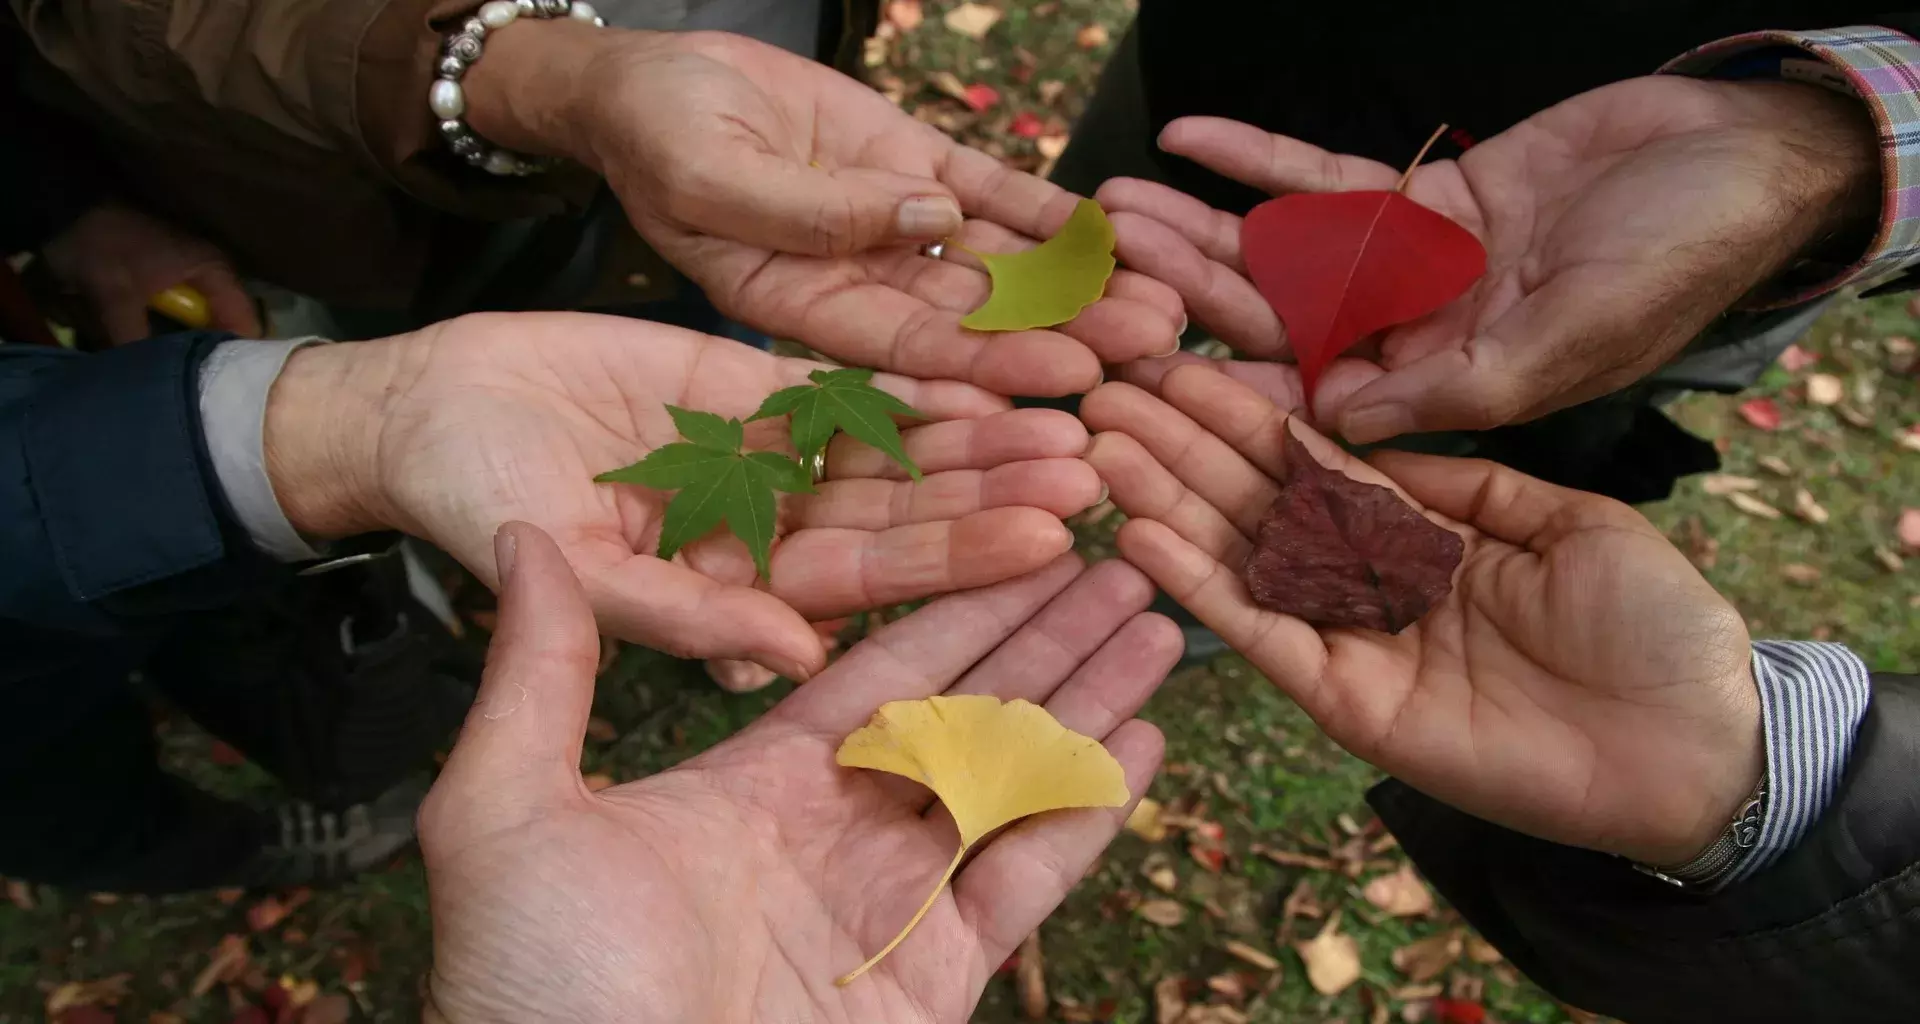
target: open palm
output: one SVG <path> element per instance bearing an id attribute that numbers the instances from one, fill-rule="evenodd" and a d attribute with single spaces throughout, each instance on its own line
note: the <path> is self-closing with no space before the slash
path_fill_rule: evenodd
<path id="1" fill-rule="evenodd" d="M 1542 483 L 1491 463 L 1384 452 L 1370 464 L 1351 458 L 1241 383 L 1203 367 L 1182 367 L 1164 377 L 1161 399 L 1125 383 L 1108 384 L 1085 399 L 1083 415 L 1099 433 L 1088 456 L 1131 518 L 1118 537 L 1121 552 L 1261 669 L 1340 744 L 1418 789 L 1476 815 L 1543 838 L 1668 863 L 1686 860 L 1718 833 L 1761 770 L 1759 710 L 1743 620 L 1642 516 L 1614 501 Z M 1397 635 L 1357 629 L 1321 630 L 1253 604 L 1239 571 L 1284 475 L 1283 431 L 1294 430 L 1322 462 L 1361 480 L 1392 487 L 1467 542 L 1451 594 L 1424 619 Z"/>
<path id="2" fill-rule="evenodd" d="M 1070 729 L 1101 739 L 1125 768 L 1129 790 L 1141 795 L 1159 763 L 1163 744 L 1156 729 L 1131 718 L 1179 657 L 1180 634 L 1170 621 L 1144 613 L 1153 589 L 1137 570 L 1116 561 L 1087 570 L 1070 554 L 1023 578 L 939 601 L 880 631 L 742 733 L 674 770 L 594 794 L 583 789 L 577 766 L 591 702 L 596 647 L 591 615 L 563 560 L 539 530 L 509 525 L 512 566 L 481 699 L 421 816 L 434 915 L 433 1007 L 448 1021 L 958 1022 L 966 1020 L 991 974 L 1058 903 L 1117 831 L 1127 809 L 1056 812 L 1019 822 L 981 847 L 914 933 L 872 971 L 842 989 L 833 983 L 896 933 L 932 889 L 958 846 L 956 829 L 924 788 L 897 777 L 842 768 L 833 762 L 840 741 L 887 701 L 951 693 L 988 693 L 1040 703 Z"/>
<path id="3" fill-rule="evenodd" d="M 724 531 L 689 545 L 670 562 L 654 557 L 668 495 L 645 488 L 594 483 L 593 475 L 625 465 L 679 437 L 664 406 L 672 404 L 745 420 L 774 389 L 801 383 L 818 364 L 772 356 L 737 343 L 634 320 L 574 314 L 517 314 L 463 318 L 403 339 L 303 350 L 288 366 L 295 384 L 327 376 L 336 363 L 356 366 L 361 377 L 349 393 L 379 396 L 378 435 L 366 440 L 377 522 L 435 541 L 485 580 L 492 581 L 491 536 L 508 519 L 533 522 L 555 535 L 583 581 L 606 632 L 686 656 L 745 658 L 800 679 L 824 664 L 825 648 L 808 621 L 998 581 L 1039 567 L 1071 546 L 1062 518 L 1098 500 L 1098 477 L 1078 458 L 1087 442 L 1084 427 L 1065 414 L 1043 410 L 1008 411 L 1004 400 L 964 384 L 879 376 L 875 382 L 937 421 L 903 431 L 908 452 L 928 475 L 915 486 L 874 449 L 840 438 L 831 448 L 819 493 L 781 497 L 770 579 L 761 590 L 747 548 Z M 751 425 L 746 447 L 791 451 L 784 419 Z M 314 387 L 321 402 L 336 402 L 343 388 Z"/>
<path id="4" fill-rule="evenodd" d="M 1323 374 L 1313 418 L 1360 444 L 1415 431 L 1484 429 L 1538 416 L 1615 391 L 1661 367 L 1724 310 L 1778 273 L 1814 239 L 1855 211 L 1840 200 L 1851 192 L 1870 201 L 1876 155 L 1870 124 L 1856 102 L 1811 87 L 1777 83 L 1732 84 L 1658 76 L 1616 83 L 1569 99 L 1468 150 L 1460 160 L 1423 164 L 1408 179 L 1406 194 L 1475 232 L 1486 243 L 1489 269 L 1477 286 L 1429 318 L 1383 332 L 1366 357 L 1339 360 Z M 1285 328 L 1247 279 L 1239 242 L 1239 219 L 1158 184 L 1117 178 L 1098 197 L 1115 215 L 1122 260 L 1180 290 L 1194 318 L 1250 357 L 1269 360 L 1285 352 Z M 1402 170 L 1215 118 L 1185 118 L 1168 125 L 1160 145 L 1224 175 L 1272 193 L 1395 188 Z M 1302 404 L 1298 375 L 1291 366 L 1248 364 L 1231 370 L 1290 409 Z M 1134 373 L 1149 384 L 1159 369 L 1145 364 Z"/>
<path id="5" fill-rule="evenodd" d="M 960 317 L 985 301 L 990 284 L 981 266 L 953 245 L 944 261 L 927 258 L 897 236 L 896 209 L 916 196 L 954 200 L 971 217 L 953 238 L 969 249 L 991 252 L 1024 249 L 1061 228 L 1078 197 L 956 142 L 902 111 L 873 90 L 824 66 L 746 38 L 716 33 L 659 35 L 635 34 L 627 52 L 601 62 L 592 86 L 609 121 L 597 131 L 593 157 L 642 235 L 667 259 L 701 285 L 726 314 L 846 362 L 918 377 L 964 379 L 1003 394 L 1058 395 L 1084 391 L 1100 381 L 1100 365 L 1167 353 L 1175 347 L 1182 310 L 1171 288 L 1135 273 L 1116 273 L 1104 298 L 1058 329 L 986 334 L 961 328 Z"/>

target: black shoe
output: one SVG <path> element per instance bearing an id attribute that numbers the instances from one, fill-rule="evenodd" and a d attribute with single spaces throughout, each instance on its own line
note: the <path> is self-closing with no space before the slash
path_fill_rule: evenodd
<path id="1" fill-rule="evenodd" d="M 431 785 L 424 774 L 408 779 L 369 802 L 354 804 L 339 810 L 327 810 L 303 801 L 289 801 L 267 812 L 269 833 L 263 845 L 242 869 L 235 885 L 272 887 L 333 885 L 344 882 L 382 865 L 414 842 L 417 811 Z"/>

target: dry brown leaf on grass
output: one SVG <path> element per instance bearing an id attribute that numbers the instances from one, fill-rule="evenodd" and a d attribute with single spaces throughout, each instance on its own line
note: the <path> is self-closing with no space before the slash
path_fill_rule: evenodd
<path id="1" fill-rule="evenodd" d="M 1794 513 L 1798 518 L 1813 525 L 1826 525 L 1830 519 L 1830 513 L 1814 497 L 1808 489 L 1798 488 L 1795 495 Z"/>
<path id="2" fill-rule="evenodd" d="M 1838 377 L 1830 374 L 1813 374 L 1806 379 L 1807 400 L 1812 404 L 1822 406 L 1832 406 L 1841 401 L 1845 394 L 1844 382 Z"/>
<path id="3" fill-rule="evenodd" d="M 1294 943 L 1294 948 L 1304 964 L 1310 985 L 1322 995 L 1336 995 L 1357 981 L 1361 974 L 1360 952 L 1357 941 L 1353 937 L 1339 932 L 1341 913 L 1336 910 L 1318 934 L 1312 939 Z"/>
<path id="4" fill-rule="evenodd" d="M 1730 502 L 1739 510 L 1749 515 L 1768 520 L 1778 520 L 1783 515 L 1777 508 L 1746 493 L 1735 492 L 1727 495 Z"/>
<path id="5" fill-rule="evenodd" d="M 1278 850 L 1262 846 L 1254 846 L 1253 852 L 1283 866 L 1305 868 L 1310 870 L 1331 872 L 1339 869 L 1340 865 L 1330 858 L 1294 851 Z"/>
<path id="6" fill-rule="evenodd" d="M 1475 963 L 1485 965 L 1500 963 L 1504 958 L 1500 951 L 1477 933 L 1471 933 L 1467 936 L 1465 950 L 1468 958 Z"/>
<path id="7" fill-rule="evenodd" d="M 1391 958 L 1393 966 L 1415 982 L 1425 982 L 1436 978 L 1459 959 L 1463 951 L 1463 941 L 1459 931 L 1449 931 L 1414 942 L 1395 950 Z"/>
<path id="8" fill-rule="evenodd" d="M 1022 1008 L 1028 1018 L 1032 1020 L 1041 1020 L 1046 1017 L 1049 1009 L 1040 936 L 1037 929 L 1023 941 L 1018 954 L 1019 960 L 1016 969 L 1016 983 Z"/>
<path id="9" fill-rule="evenodd" d="M 1840 419 L 1856 429 L 1865 430 L 1870 430 L 1874 428 L 1875 424 L 1871 414 L 1865 410 L 1853 405 L 1843 403 L 1834 408 Z"/>
<path id="10" fill-rule="evenodd" d="M 1185 921 L 1187 912 L 1184 906 L 1178 902 L 1170 899 L 1154 899 L 1144 901 L 1135 908 L 1135 913 L 1144 920 L 1161 927 L 1176 927 Z"/>
<path id="11" fill-rule="evenodd" d="M 1823 575 L 1822 571 L 1817 567 L 1802 563 L 1791 563 L 1782 567 L 1781 572 L 1783 576 L 1792 582 L 1803 585 L 1810 585 L 1819 581 Z"/>
<path id="12" fill-rule="evenodd" d="M 964 2 L 947 11 L 942 21 L 949 30 L 973 40 L 981 40 L 1002 18 L 1004 13 L 994 7 L 972 2 Z"/>
<path id="13" fill-rule="evenodd" d="M 616 740 L 619 735 L 618 729 L 607 719 L 596 716 L 589 719 L 586 730 L 586 737 L 598 743 L 607 743 Z"/>
<path id="14" fill-rule="evenodd" d="M 886 19 L 903 32 L 909 32 L 919 27 L 925 17 L 920 0 L 890 0 L 886 7 Z"/>
<path id="15" fill-rule="evenodd" d="M 1169 893 L 1177 891 L 1179 883 L 1178 874 L 1172 863 L 1171 858 L 1161 851 L 1155 851 L 1142 861 L 1141 869 L 1143 876 L 1156 888 Z"/>
<path id="16" fill-rule="evenodd" d="M 1441 996 L 1446 989 L 1440 982 L 1429 982 L 1405 985 L 1391 990 L 1390 995 L 1397 1001 L 1410 1002 L 1428 1000 Z"/>
<path id="17" fill-rule="evenodd" d="M 45 1012 L 49 1018 L 57 1018 L 65 1011 L 71 1008 L 102 1005 L 115 1006 L 128 994 L 132 977 L 131 973 L 121 973 L 104 978 L 88 981 L 66 981 L 55 987 L 48 995 L 45 1002 Z"/>
<path id="18" fill-rule="evenodd" d="M 1086 24 L 1076 35 L 1076 44 L 1083 49 L 1096 49 L 1106 45 L 1110 39 L 1110 34 L 1107 28 L 1098 22 Z"/>
<path id="19" fill-rule="evenodd" d="M 246 937 L 229 933 L 224 937 L 214 951 L 209 961 L 197 976 L 190 990 L 195 998 L 208 994 L 216 984 L 238 980 L 246 971 L 249 964 L 249 952 Z"/>
<path id="20" fill-rule="evenodd" d="M 1898 439 L 1899 446 L 1909 451 L 1920 452 L 1920 425 L 1915 425 L 1902 432 Z"/>
<path id="21" fill-rule="evenodd" d="M 1701 477 L 1702 490 L 1708 495 L 1721 496 L 1738 492 L 1758 490 L 1762 483 L 1754 478 L 1735 474 L 1713 473 Z"/>
<path id="22" fill-rule="evenodd" d="M 1228 954 L 1251 965 L 1266 971 L 1277 971 L 1282 966 L 1277 959 L 1254 946 L 1237 940 L 1228 940 L 1222 947 Z"/>
<path id="23" fill-rule="evenodd" d="M 7 898 L 13 905 L 22 910 L 31 911 L 36 907 L 32 889 L 26 882 L 20 880 L 8 879 L 5 884 Z"/>
<path id="24" fill-rule="evenodd" d="M 1182 976 L 1175 975 L 1162 978 L 1155 985 L 1153 990 L 1156 1024 L 1178 1024 L 1187 1011 L 1187 980 Z"/>
<path id="25" fill-rule="evenodd" d="M 1761 468 L 1775 475 L 1783 477 L 1790 477 L 1794 475 L 1793 466 L 1780 456 L 1770 454 L 1759 457 L 1756 461 Z"/>
<path id="26" fill-rule="evenodd" d="M 1882 545 L 1876 545 L 1873 549 L 1873 554 L 1876 559 L 1887 572 L 1897 573 L 1904 570 L 1904 561 L 1901 556 L 1890 548 Z"/>
<path id="27" fill-rule="evenodd" d="M 1363 889 L 1362 895 L 1370 904 L 1391 916 L 1398 917 L 1420 916 L 1432 913 L 1435 904 L 1432 894 L 1414 870 L 1411 862 L 1403 862 L 1397 871 L 1371 879 Z"/>

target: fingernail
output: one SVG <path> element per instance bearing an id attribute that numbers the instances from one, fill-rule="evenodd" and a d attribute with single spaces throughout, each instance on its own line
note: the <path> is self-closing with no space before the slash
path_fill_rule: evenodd
<path id="1" fill-rule="evenodd" d="M 508 585 L 513 569 L 516 554 L 517 538 L 505 524 L 497 530 L 494 540 L 496 560 L 496 572 L 500 589 L 504 590 Z"/>
<path id="2" fill-rule="evenodd" d="M 896 210 L 896 232 L 903 237 L 922 239 L 938 239 L 957 233 L 962 226 L 962 214 L 957 204 L 951 199 L 940 196 L 910 197 L 903 201 Z"/>
<path id="3" fill-rule="evenodd" d="M 1096 507 L 1104 503 L 1109 499 L 1110 493 L 1110 486 L 1103 481 L 1100 492 L 1092 507 Z"/>
<path id="4" fill-rule="evenodd" d="M 1370 443 L 1398 436 L 1413 431 L 1414 425 L 1409 409 L 1404 404 L 1390 403 L 1353 411 L 1340 418 L 1341 433 L 1346 440 L 1353 443 Z"/>

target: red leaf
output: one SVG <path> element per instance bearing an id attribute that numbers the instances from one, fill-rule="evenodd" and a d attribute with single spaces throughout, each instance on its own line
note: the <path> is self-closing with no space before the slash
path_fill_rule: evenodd
<path id="1" fill-rule="evenodd" d="M 1452 575 L 1463 557 L 1464 543 L 1459 535 L 1428 520 L 1389 488 L 1356 480 L 1320 464 L 1288 426 L 1285 447 L 1288 476 L 1279 495 L 1261 520 L 1255 551 L 1246 564 L 1247 583 L 1253 600 L 1264 608 L 1303 619 L 1315 627 L 1357 627 L 1396 633 L 1417 621 L 1450 593 Z"/>
<path id="2" fill-rule="evenodd" d="M 241 1010 L 231 1019 L 230 1024 L 272 1024 L 272 1019 L 268 1013 L 259 1007 L 250 1006 Z"/>
<path id="3" fill-rule="evenodd" d="M 118 1024 L 114 1014 L 98 1006 L 84 1005 L 64 1009 L 54 1019 L 53 1024 Z"/>
<path id="4" fill-rule="evenodd" d="M 1000 97 L 998 92 L 993 87 L 983 84 L 976 83 L 968 86 L 964 89 L 962 98 L 964 103 L 975 112 L 983 112 L 996 105 Z"/>
<path id="5" fill-rule="evenodd" d="M 1790 344 L 1781 352 L 1776 361 L 1785 370 L 1790 373 L 1796 373 L 1818 362 L 1819 356 L 1809 352 L 1797 344 Z"/>
<path id="6" fill-rule="evenodd" d="M 1756 398 L 1741 404 L 1738 408 L 1739 414 L 1752 426 L 1761 430 L 1774 431 L 1780 427 L 1782 418 L 1779 408 L 1771 398 Z"/>
<path id="7" fill-rule="evenodd" d="M 1040 118 L 1030 112 L 1023 111 L 1016 115 L 1012 120 L 1010 127 L 1011 132 L 1018 137 L 1026 139 L 1037 139 L 1044 131 L 1044 125 Z"/>
<path id="8" fill-rule="evenodd" d="M 1485 1020 L 1485 1009 L 1481 1004 L 1466 1000 L 1437 997 L 1432 1002 L 1431 1008 L 1434 1020 L 1442 1024 L 1482 1024 Z"/>
<path id="9" fill-rule="evenodd" d="M 223 766 L 235 766 L 244 764 L 246 760 L 245 756 L 236 749 L 225 742 L 216 740 L 212 743 L 209 753 L 210 758 L 215 764 Z"/>
<path id="10" fill-rule="evenodd" d="M 1486 251 L 1478 238 L 1452 220 L 1393 191 L 1357 191 L 1330 193 L 1295 193 L 1264 202 L 1248 213 L 1241 230 L 1242 253 L 1254 284 L 1283 321 L 1310 397 L 1322 370 L 1338 355 L 1374 332 L 1428 315 L 1460 296 L 1486 272 Z"/>

